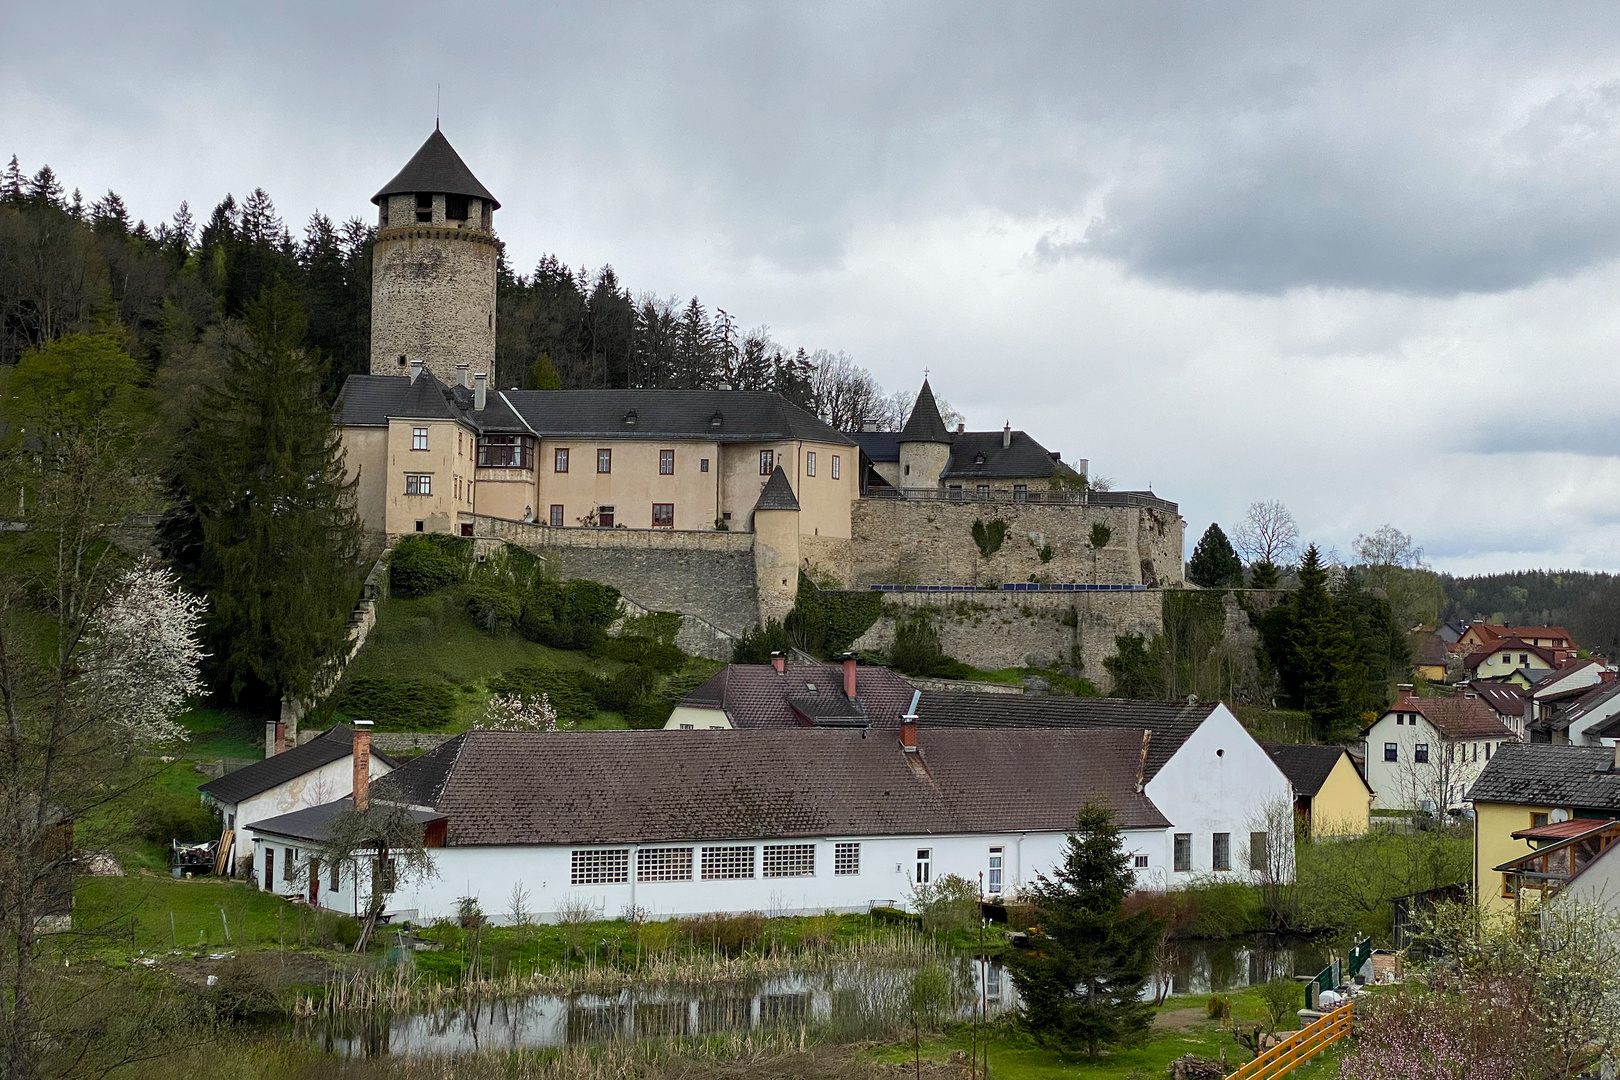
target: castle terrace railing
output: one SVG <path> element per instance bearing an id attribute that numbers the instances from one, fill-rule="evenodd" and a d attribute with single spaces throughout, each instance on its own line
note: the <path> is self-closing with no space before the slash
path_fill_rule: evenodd
<path id="1" fill-rule="evenodd" d="M 1019 490 L 999 488 L 976 489 L 960 488 L 913 488 L 869 487 L 862 490 L 861 497 L 868 499 L 906 501 L 936 501 L 974 503 L 1022 503 L 1059 506 L 1144 507 L 1174 514 L 1179 513 L 1177 504 L 1160 498 L 1150 492 L 1125 491 Z"/>
<path id="2" fill-rule="evenodd" d="M 867 587 L 869 591 L 892 592 L 1086 592 L 1125 592 L 1148 591 L 1150 586 L 1140 584 L 1031 583 L 1030 583 L 1005 583 L 998 585 L 936 585 L 872 584 Z"/>

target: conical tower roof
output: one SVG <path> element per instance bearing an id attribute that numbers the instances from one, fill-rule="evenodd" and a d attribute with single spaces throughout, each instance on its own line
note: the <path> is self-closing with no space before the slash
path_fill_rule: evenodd
<path id="1" fill-rule="evenodd" d="M 899 439 L 898 443 L 951 443 L 951 435 L 942 418 L 926 377 Z"/>
<path id="2" fill-rule="evenodd" d="M 500 204 L 471 172 L 437 126 L 434 131 L 401 171 L 372 198 L 373 204 L 378 204 L 388 195 L 424 192 L 471 196 L 487 200 L 498 210 Z"/>
<path id="3" fill-rule="evenodd" d="M 795 495 L 782 467 L 777 465 L 755 505 L 755 511 L 766 510 L 800 510 L 800 505 Z"/>

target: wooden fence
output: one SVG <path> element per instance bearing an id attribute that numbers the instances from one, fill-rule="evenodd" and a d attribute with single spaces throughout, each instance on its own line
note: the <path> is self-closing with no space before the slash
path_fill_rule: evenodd
<path id="1" fill-rule="evenodd" d="M 1353 1002 L 1347 1003 L 1289 1036 L 1228 1076 L 1226 1080 L 1272 1080 L 1285 1076 L 1352 1032 Z"/>

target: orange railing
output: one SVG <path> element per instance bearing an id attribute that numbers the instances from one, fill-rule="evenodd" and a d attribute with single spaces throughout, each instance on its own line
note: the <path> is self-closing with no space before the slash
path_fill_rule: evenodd
<path id="1" fill-rule="evenodd" d="M 1228 1076 L 1226 1080 L 1273 1080 L 1286 1075 L 1307 1062 L 1327 1047 L 1350 1034 L 1353 1020 L 1353 1003 L 1347 1003 L 1289 1036 Z"/>

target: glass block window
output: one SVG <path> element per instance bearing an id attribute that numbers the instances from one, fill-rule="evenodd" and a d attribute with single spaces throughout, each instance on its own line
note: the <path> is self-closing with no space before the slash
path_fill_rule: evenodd
<path id="1" fill-rule="evenodd" d="M 662 881 L 687 881 L 693 878 L 693 848 L 662 848 L 642 849 L 637 851 L 637 880 L 641 882 Z"/>
<path id="2" fill-rule="evenodd" d="M 627 883 L 629 879 L 629 848 L 614 848 L 610 849 L 585 849 L 572 851 L 571 884 L 575 886 L 586 885 Z"/>
<path id="3" fill-rule="evenodd" d="M 405 495 L 431 495 L 431 474 L 424 474 L 406 473 L 405 478 Z"/>
<path id="4" fill-rule="evenodd" d="M 706 880 L 754 878 L 755 874 L 755 850 L 751 845 L 730 847 L 704 847 L 701 852 L 701 877 Z"/>
<path id="5" fill-rule="evenodd" d="M 835 847 L 835 875 L 842 876 L 849 876 L 858 875 L 860 871 L 860 844 L 855 841 L 845 843 L 837 843 Z"/>
<path id="6" fill-rule="evenodd" d="M 762 853 L 762 877 L 777 877 L 815 876 L 815 844 L 790 844 L 786 845 L 764 845 Z"/>

